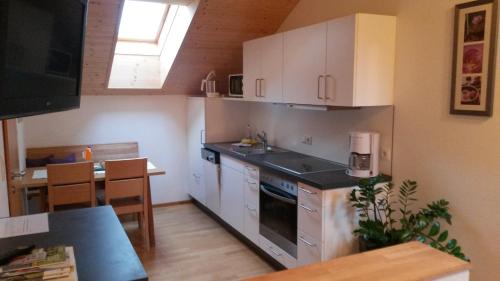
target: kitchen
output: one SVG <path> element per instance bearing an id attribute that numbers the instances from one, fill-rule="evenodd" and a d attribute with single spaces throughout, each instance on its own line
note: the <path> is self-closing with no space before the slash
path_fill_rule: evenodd
<path id="1" fill-rule="evenodd" d="M 494 276 L 494 265 L 498 258 L 495 251 L 474 241 L 486 241 L 483 220 L 474 221 L 479 215 L 489 212 L 498 193 L 488 188 L 497 179 L 477 169 L 485 158 L 495 162 L 491 155 L 476 150 L 495 140 L 496 117 L 485 119 L 448 115 L 448 107 L 451 57 L 453 10 L 458 1 L 450 3 L 386 1 L 376 4 L 361 0 L 352 2 L 315 0 L 288 3 L 276 25 L 264 34 L 246 35 L 235 55 L 242 62 L 226 67 L 211 62 L 195 76 L 174 71 L 167 81 L 171 85 L 174 77 L 182 81 L 170 88 L 174 94 L 189 89 L 190 95 L 161 95 L 153 89 L 144 91 L 142 97 L 137 89 L 126 89 L 131 93 L 117 96 L 117 89 L 106 89 L 100 94 L 83 95 L 80 110 L 22 118 L 24 146 L 28 148 L 138 141 L 141 154 L 166 171 L 166 175 L 151 178 L 151 192 L 155 215 L 184 212 L 179 202 L 186 204 L 193 198 L 198 209 L 209 215 L 204 219 L 218 221 L 209 228 L 222 226 L 259 257 L 278 269 L 291 268 L 356 253 L 357 243 L 352 232 L 356 227 L 356 220 L 347 200 L 349 191 L 358 183 L 345 173 L 351 155 L 350 132 L 372 132 L 380 134 L 378 170 L 397 185 L 406 178 L 419 180 L 421 197 L 427 200 L 443 197 L 450 199 L 455 222 L 450 228 L 473 262 L 472 280 L 489 280 L 487 276 Z M 261 186 L 273 190 L 280 182 L 292 192 L 282 191 L 276 192 L 293 201 L 297 215 L 296 226 L 287 224 L 278 228 L 293 236 L 290 240 L 264 231 L 266 222 L 259 220 L 281 215 L 261 205 L 275 198 L 265 195 Z M 151 253 L 138 252 L 151 279 L 174 278 L 186 280 L 194 276 L 165 274 L 166 270 L 154 266 L 158 256 L 166 255 L 175 243 L 175 234 L 159 234 L 169 228 L 156 225 L 158 245 Z M 216 90 L 226 97 L 221 98 L 200 96 L 200 82 L 211 70 L 215 70 Z M 384 46 L 378 60 L 363 60 L 363 40 L 379 40 Z M 227 96 L 228 75 L 243 73 L 243 98 Z M 363 25 L 363 16 L 374 15 L 395 20 L 380 29 L 380 23 Z M 328 41 L 329 25 L 344 28 L 341 37 L 353 40 Z M 202 0 L 199 8 L 209 14 L 225 4 Z M 468 192 L 469 186 L 484 186 L 494 195 L 490 198 Z M 433 39 L 428 44 L 437 51 L 429 52 L 419 47 L 418 36 Z M 303 168 L 318 165 L 321 172 L 298 174 L 293 164 Z M 328 44 L 339 44 L 338 57 L 330 58 Z M 329 68 L 329 59 L 343 59 L 342 69 Z M 252 150 L 232 143 L 260 141 Z M 473 174 L 461 181 L 453 176 L 466 170 Z M 228 273 L 219 280 L 247 278 L 258 274 L 236 277 Z M 466 129 L 480 137 L 467 143 Z M 354 45 L 358 46 L 358 60 L 342 51 L 354 53 Z M 302 52 L 308 52 L 301 61 L 289 61 Z M 351 90 L 338 91 L 332 89 L 355 84 Z M 326 203 L 327 198 L 344 198 L 335 204 Z M 262 142 L 269 143 L 271 150 L 264 154 Z M 227 185 L 239 187 L 225 194 Z M 97 91 L 97 86 L 87 86 L 87 92 Z M 428 12 L 432 18 L 427 22 L 421 20 Z M 342 100 L 345 92 L 351 93 L 351 99 Z M 181 50 L 196 49 L 193 45 L 185 45 Z M 291 205 L 270 201 L 283 207 Z M 209 190 L 219 190 L 215 197 Z M 357 73 L 345 79 L 346 73 Z M 323 176 L 334 173 L 333 179 Z M 335 229 L 328 224 L 342 225 Z M 425 67 L 424 58 L 432 69 Z M 339 163 L 343 168 L 330 167 Z M 164 219 L 155 217 L 157 224 Z M 359 73 L 348 71 L 359 68 Z M 355 27 L 356 32 L 345 31 Z M 188 33 L 188 42 L 194 42 Z M 77 126 L 73 120 L 82 120 Z M 308 252 L 313 244 L 316 250 Z M 296 249 L 290 242 L 295 239 Z M 309 47 L 304 41 L 313 42 Z"/>

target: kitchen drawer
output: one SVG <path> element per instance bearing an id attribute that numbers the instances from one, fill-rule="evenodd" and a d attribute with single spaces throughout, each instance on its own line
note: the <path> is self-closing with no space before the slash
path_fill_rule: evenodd
<path id="1" fill-rule="evenodd" d="M 259 185 L 260 184 L 249 181 L 246 181 L 245 184 L 245 202 L 248 203 L 253 204 L 257 206 L 259 206 Z"/>
<path id="2" fill-rule="evenodd" d="M 259 212 L 258 205 L 255 205 L 250 203 L 246 203 L 245 205 L 244 216 L 244 235 L 254 243 L 259 245 Z"/>
<path id="3" fill-rule="evenodd" d="M 295 268 L 297 265 L 297 260 L 284 251 L 273 243 L 268 240 L 264 237 L 263 236 L 259 236 L 259 245 L 261 248 L 263 250 L 276 260 L 287 268 Z"/>
<path id="4" fill-rule="evenodd" d="M 298 233 L 297 245 L 298 257 L 297 262 L 297 266 L 301 266 L 319 262 L 321 261 L 321 245 L 322 247 L 321 241 L 299 230 Z"/>
<path id="5" fill-rule="evenodd" d="M 253 179 L 258 182 L 259 180 L 259 170 L 257 167 L 247 164 L 245 164 L 245 174 L 248 179 Z"/>
<path id="6" fill-rule="evenodd" d="M 323 220 L 322 210 L 316 206 L 307 205 L 307 203 L 303 203 L 299 202 L 298 205 L 298 229 L 303 231 L 309 235 L 320 241 L 322 237 L 322 218 Z"/>
<path id="7" fill-rule="evenodd" d="M 322 208 L 322 192 L 319 190 L 301 183 L 299 183 L 298 194 L 298 202 L 308 206 L 320 209 Z"/>

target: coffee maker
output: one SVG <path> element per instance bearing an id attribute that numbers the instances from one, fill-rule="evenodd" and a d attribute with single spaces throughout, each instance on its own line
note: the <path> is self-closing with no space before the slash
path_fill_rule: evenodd
<path id="1" fill-rule="evenodd" d="M 379 173 L 379 148 L 380 134 L 375 132 L 351 132 L 349 135 L 350 146 L 349 166 L 347 172 L 347 174 L 351 176 L 365 178 L 377 176 Z"/>

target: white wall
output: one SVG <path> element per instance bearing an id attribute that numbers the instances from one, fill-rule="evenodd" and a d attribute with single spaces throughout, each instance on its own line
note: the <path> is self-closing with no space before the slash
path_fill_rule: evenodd
<path id="1" fill-rule="evenodd" d="M 347 110 L 319 111 L 288 108 L 282 105 L 278 105 L 259 103 L 252 103 L 250 107 L 250 123 L 253 129 L 266 131 L 272 144 L 280 147 L 334 161 L 347 164 L 349 155 L 349 131 L 373 131 L 381 133 L 381 148 L 389 152 L 388 159 L 380 158 L 380 171 L 386 174 L 391 174 L 391 164 L 390 153 L 392 149 L 393 107 L 378 107 Z M 312 137 L 312 146 L 301 143 L 306 135 Z"/>
<path id="2" fill-rule="evenodd" d="M 182 96 L 83 96 L 81 102 L 81 109 L 24 118 L 25 141 L 28 148 L 37 147 L 124 142 L 138 141 L 141 156 L 147 157 L 156 165 L 166 170 L 166 175 L 151 177 L 152 195 L 153 204 L 170 202 L 188 199 L 186 191 L 187 168 L 186 159 L 186 97 Z"/>
<path id="3" fill-rule="evenodd" d="M 397 15 L 397 44 L 395 90 L 395 118 L 393 175 L 397 183 L 404 179 L 416 179 L 420 185 L 419 197 L 422 203 L 446 197 L 451 203 L 451 211 L 453 215 L 453 226 L 449 227 L 451 237 L 457 238 L 463 249 L 472 261 L 472 280 L 483 281 L 498 281 L 500 274 L 500 245 L 498 241 L 500 230 L 498 206 L 500 201 L 500 145 L 500 101 L 498 97 L 500 89 L 500 71 L 497 71 L 494 112 L 493 118 L 453 115 L 449 115 L 453 36 L 454 6 L 467 0 L 301 0 L 281 26 L 280 31 L 287 30 L 333 18 L 344 16 L 357 12 L 364 12 Z M 500 56 L 497 56 L 497 69 L 500 64 Z"/>

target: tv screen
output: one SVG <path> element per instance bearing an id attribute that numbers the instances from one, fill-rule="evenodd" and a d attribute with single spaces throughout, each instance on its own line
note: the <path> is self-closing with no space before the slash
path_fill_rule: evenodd
<path id="1" fill-rule="evenodd" d="M 84 38 L 87 0 L 0 0 L 0 119 L 6 119 L 78 108 L 80 104 L 80 95 Z"/>

